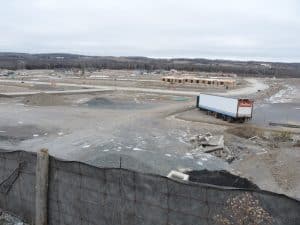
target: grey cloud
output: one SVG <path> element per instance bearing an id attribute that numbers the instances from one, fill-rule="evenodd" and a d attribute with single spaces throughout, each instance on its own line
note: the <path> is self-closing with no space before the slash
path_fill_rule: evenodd
<path id="1" fill-rule="evenodd" d="M 0 12 L 0 51 L 41 52 L 65 52 L 98 55 L 136 55 L 158 57 L 196 57 L 275 60 L 300 61 L 300 13 L 300 3 L 296 0 L 243 0 L 212 0 L 208 1 L 198 0 L 187 0 L 183 1 L 167 0 L 62 0 L 11 0 L 1 3 Z"/>

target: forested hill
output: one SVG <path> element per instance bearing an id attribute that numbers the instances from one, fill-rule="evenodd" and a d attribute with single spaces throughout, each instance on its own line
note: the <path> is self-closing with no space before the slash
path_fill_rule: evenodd
<path id="1" fill-rule="evenodd" d="M 121 57 L 99 56 L 89 56 L 70 54 L 36 54 L 14 53 L 0 53 L 0 68 L 5 69 L 10 69 L 14 70 L 19 69 L 56 69 L 63 68 L 67 69 L 74 68 L 109 69 L 127 69 L 150 70 L 168 70 L 172 69 L 190 71 L 216 72 L 235 73 L 241 76 L 251 75 L 252 76 L 300 77 L 300 63 L 278 63 L 251 61 L 241 61 L 219 60 L 197 59 L 178 58 L 168 59 L 161 59 L 141 57 Z"/>

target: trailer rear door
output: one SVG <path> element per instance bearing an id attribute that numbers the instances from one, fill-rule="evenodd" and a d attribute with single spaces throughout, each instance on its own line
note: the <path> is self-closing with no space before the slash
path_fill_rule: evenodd
<path id="1" fill-rule="evenodd" d="M 239 99 L 238 108 L 238 117 L 241 118 L 245 117 L 250 118 L 252 117 L 253 101 L 252 101 L 248 99 Z"/>

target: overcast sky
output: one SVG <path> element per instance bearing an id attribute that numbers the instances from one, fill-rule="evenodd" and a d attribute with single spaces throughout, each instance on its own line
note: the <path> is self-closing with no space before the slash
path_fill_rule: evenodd
<path id="1" fill-rule="evenodd" d="M 169 57 L 190 57 L 223 58 L 247 60 L 249 59 L 279 61 L 295 61 L 300 62 L 300 0 L 177 0 L 3 0 L 0 4 L 0 51 L 38 53 L 56 52 L 75 53 L 94 55 Z"/>

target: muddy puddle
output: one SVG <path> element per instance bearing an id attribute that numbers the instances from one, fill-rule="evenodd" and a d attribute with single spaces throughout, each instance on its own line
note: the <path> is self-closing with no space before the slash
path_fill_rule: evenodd
<path id="1" fill-rule="evenodd" d="M 277 103 L 273 104 L 266 104 L 259 106 L 254 109 L 253 116 L 251 123 L 268 125 L 270 121 L 271 122 L 286 123 L 291 123 L 300 124 L 300 104 L 298 103 Z"/>
<path id="2" fill-rule="evenodd" d="M 151 107 L 151 104 L 141 102 L 137 100 L 127 100 L 112 99 L 101 97 L 96 97 L 82 104 L 82 106 L 85 106 L 93 108 L 98 108 L 116 110 L 129 110 L 146 109 Z"/>
<path id="3" fill-rule="evenodd" d="M 299 98 L 300 94 L 300 90 L 299 86 L 295 85 L 286 85 L 283 89 L 269 98 L 265 99 L 265 103 L 254 107 L 253 116 L 251 123 L 268 125 L 270 123 L 268 122 L 283 123 L 300 124 L 300 100 Z"/>

